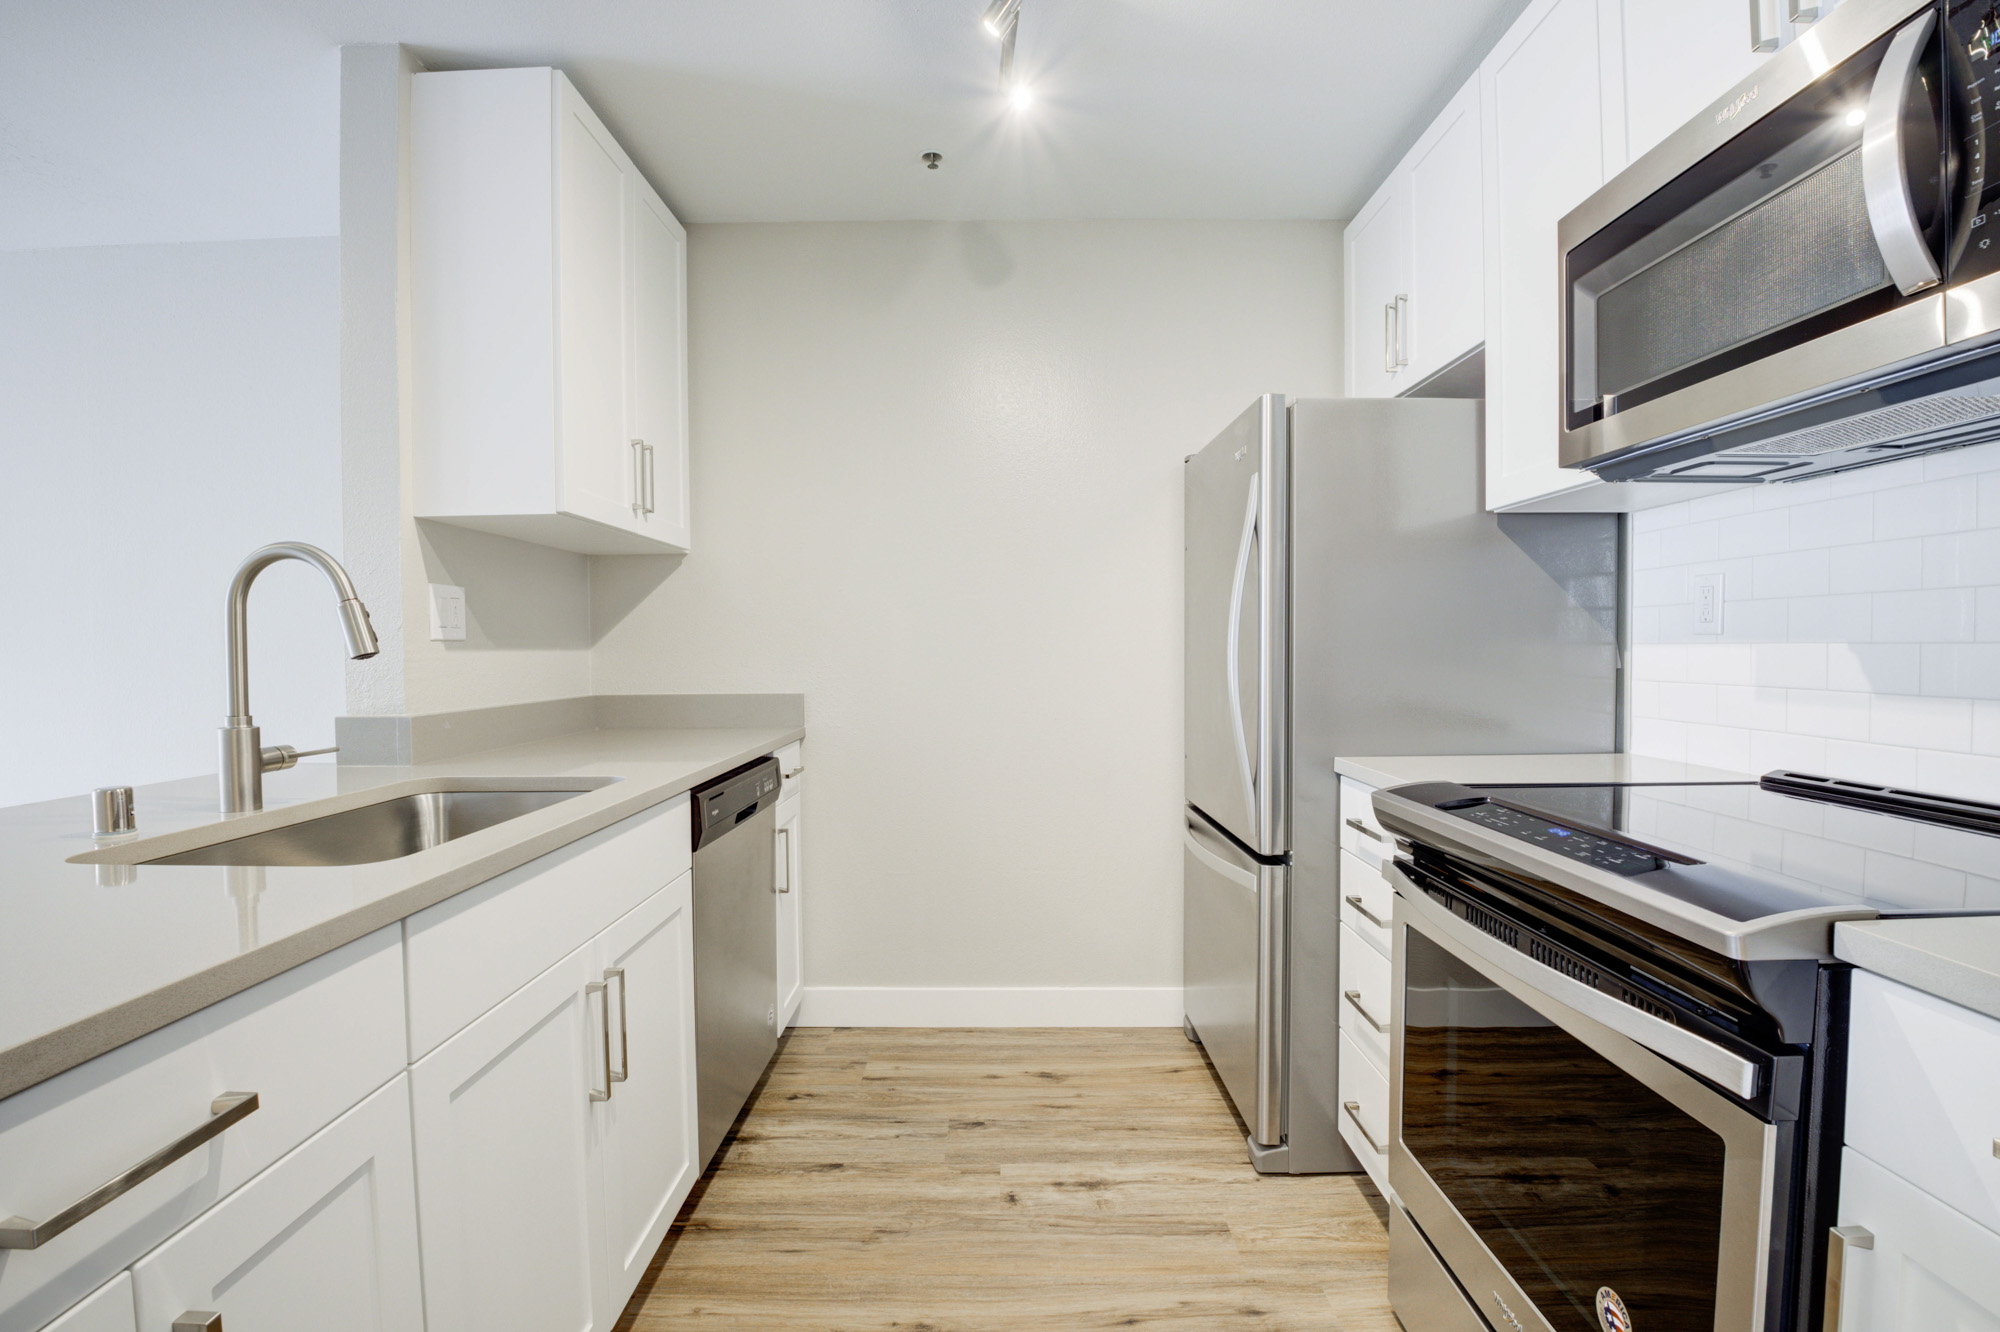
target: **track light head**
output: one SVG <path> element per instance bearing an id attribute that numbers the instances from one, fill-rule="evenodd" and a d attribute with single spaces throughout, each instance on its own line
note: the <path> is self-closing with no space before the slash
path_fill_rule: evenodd
<path id="1" fill-rule="evenodd" d="M 995 37 L 1004 37 L 1017 18 L 1021 0 L 992 0 L 985 13 L 982 23 L 987 32 Z"/>

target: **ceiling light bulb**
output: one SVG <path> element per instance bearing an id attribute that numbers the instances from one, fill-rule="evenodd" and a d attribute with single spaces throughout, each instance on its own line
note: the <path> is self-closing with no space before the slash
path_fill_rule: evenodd
<path id="1" fill-rule="evenodd" d="M 1009 99 L 1014 109 L 1019 110 L 1026 110 L 1033 101 L 1033 91 L 1027 84 L 1018 83 L 1013 86 L 1009 94 Z"/>
<path id="2" fill-rule="evenodd" d="M 983 25 L 990 34 L 996 37 L 1004 36 L 1007 29 L 1017 16 L 1021 0 L 992 0 L 982 20 Z"/>
<path id="3" fill-rule="evenodd" d="M 1847 112 L 1844 118 L 1845 125 L 1852 127 L 1858 127 L 1864 124 L 1867 114 L 1865 108 L 1857 107 Z"/>

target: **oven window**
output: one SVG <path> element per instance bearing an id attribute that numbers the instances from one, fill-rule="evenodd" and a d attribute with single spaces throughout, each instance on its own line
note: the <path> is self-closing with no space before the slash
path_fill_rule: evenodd
<path id="1" fill-rule="evenodd" d="M 1597 1292 L 1608 1286 L 1624 1301 L 1634 1328 L 1650 1332 L 1714 1332 L 1725 1149 L 1721 1138 L 1413 928 L 1407 931 L 1401 1137 L 1411 1154 L 1558 1332 L 1599 1332 Z"/>

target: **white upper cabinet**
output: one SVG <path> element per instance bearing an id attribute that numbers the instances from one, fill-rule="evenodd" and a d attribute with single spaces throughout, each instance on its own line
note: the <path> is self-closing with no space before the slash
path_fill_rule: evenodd
<path id="1" fill-rule="evenodd" d="M 537 68 L 423 73 L 413 79 L 411 118 L 412 301 L 417 515 L 585 553 L 645 553 L 688 548 L 684 229 L 560 70 Z"/>
<path id="2" fill-rule="evenodd" d="M 1622 29 L 1626 159 L 1636 161 L 1755 69 L 1766 55 L 1753 50 L 1752 7 L 1743 0 L 1680 0 L 1665 6 L 1654 0 L 1604 0 Z"/>
<path id="3" fill-rule="evenodd" d="M 1352 397 L 1392 397 L 1402 388 L 1406 345 L 1401 333 L 1409 299 L 1409 206 L 1406 177 L 1395 172 L 1344 231 L 1345 278 L 1349 316 L 1347 334 L 1347 392 Z"/>
<path id="4" fill-rule="evenodd" d="M 1452 100 L 1344 232 L 1347 307 L 1348 394 L 1355 397 L 1390 397 L 1407 392 L 1480 345 L 1484 337 L 1482 173 L 1477 79 Z"/>
<path id="5" fill-rule="evenodd" d="M 1597 483 L 1591 475 L 1558 465 L 1559 341 L 1557 223 L 1623 165 L 1622 115 L 1600 115 L 1600 108 L 1622 105 L 1621 66 L 1599 0 L 1534 0 L 1483 63 L 1480 71 L 1485 157 L 1487 354 L 1486 503 L 1493 510 Z"/>

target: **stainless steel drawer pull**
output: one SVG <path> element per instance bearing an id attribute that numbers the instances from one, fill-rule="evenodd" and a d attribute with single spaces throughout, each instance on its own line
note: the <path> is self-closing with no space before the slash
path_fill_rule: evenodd
<path id="1" fill-rule="evenodd" d="M 643 515 L 646 511 L 644 441 L 635 438 L 630 441 L 632 470 L 631 476 L 633 500 L 631 506 L 635 515 Z"/>
<path id="2" fill-rule="evenodd" d="M 74 1204 L 39 1224 L 17 1215 L 0 1222 L 0 1249 L 35 1249 L 61 1233 L 259 1109 L 259 1094 L 254 1093 L 226 1093 L 211 1101 L 211 1118 L 202 1125 L 110 1180 Z"/>
<path id="3" fill-rule="evenodd" d="M 625 968 L 607 968 L 604 974 L 607 985 L 614 977 L 618 983 L 620 1036 L 619 1043 L 619 1066 L 615 1071 L 610 1068 L 607 1045 L 607 1069 L 609 1082 L 623 1082 L 629 1080 L 629 1022 L 627 996 L 628 983 Z M 608 997 L 606 1015 L 608 1019 Z"/>
<path id="4" fill-rule="evenodd" d="M 1357 818 L 1349 818 L 1345 820 L 1347 826 L 1359 833 L 1376 841 L 1381 842 L 1386 840 L 1383 836 Z"/>
<path id="5" fill-rule="evenodd" d="M 171 1326 L 171 1332 L 224 1332 L 221 1314 L 210 1311 L 188 1311 L 179 1316 Z"/>
<path id="6" fill-rule="evenodd" d="M 605 1076 L 604 1089 L 600 1091 L 593 1080 L 589 1087 L 589 1097 L 592 1102 L 608 1101 L 611 1097 L 613 1080 L 610 1049 L 608 984 L 602 982 L 588 982 L 586 986 L 586 1003 L 590 995 L 596 995 L 599 999 L 601 1014 L 602 1054 Z"/>
<path id="7" fill-rule="evenodd" d="M 1386 1147 L 1378 1143 L 1368 1131 L 1359 1114 L 1360 1107 L 1358 1102 L 1349 1100 L 1342 1103 L 1342 1107 L 1371 1149 L 1378 1155 L 1386 1155 Z"/>
<path id="8" fill-rule="evenodd" d="M 1817 20 L 1821 15 L 1822 5 L 1819 0 L 1788 0 L 1788 17 L 1794 24 L 1809 24 Z"/>
<path id="9" fill-rule="evenodd" d="M 1369 910 L 1360 895 L 1346 895 L 1344 900 L 1365 918 L 1379 928 L 1386 930 L 1391 928 L 1390 922 L 1382 919 Z"/>
<path id="10" fill-rule="evenodd" d="M 789 771 L 783 772 L 782 776 L 786 780 L 794 779 L 801 775 L 805 769 L 802 763 L 800 766 Z"/>
<path id="11" fill-rule="evenodd" d="M 1823 1326 L 1826 1332 L 1840 1332 L 1842 1291 L 1847 1250 L 1870 1250 L 1874 1248 L 1875 1236 L 1863 1226 L 1835 1226 L 1829 1231 Z"/>
<path id="12" fill-rule="evenodd" d="M 1750 20 L 1750 46 L 1753 53 L 1769 53 L 1777 50 L 1781 40 L 1781 32 L 1777 0 L 1749 0 Z"/>
<path id="13" fill-rule="evenodd" d="M 1387 1034 L 1388 1028 L 1386 1024 L 1369 1013 L 1362 1003 L 1359 991 L 1350 989 L 1343 992 L 1343 996 L 1356 1012 L 1379 1033 Z"/>

